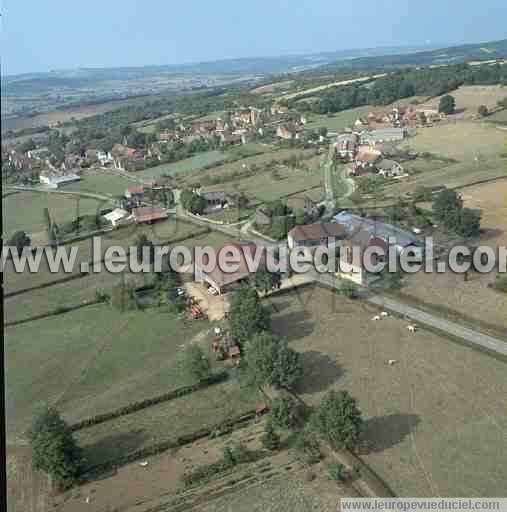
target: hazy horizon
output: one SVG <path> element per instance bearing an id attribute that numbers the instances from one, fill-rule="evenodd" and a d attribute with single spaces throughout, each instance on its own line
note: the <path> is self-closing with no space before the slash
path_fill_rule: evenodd
<path id="1" fill-rule="evenodd" d="M 374 0 L 365 0 L 359 7 L 355 4 L 339 5 L 331 0 L 303 1 L 296 4 L 284 0 L 274 3 L 267 0 L 258 0 L 253 4 L 244 5 L 230 0 L 223 0 L 219 5 L 192 0 L 180 5 L 156 0 L 147 3 L 139 0 L 109 1 L 89 0 L 84 8 L 77 9 L 71 2 L 56 0 L 33 3 L 21 0 L 5 0 L 2 12 L 2 74 L 9 75 L 81 68 L 133 67 L 205 62 L 227 59 L 269 57 L 385 47 L 449 46 L 471 42 L 501 39 L 506 37 L 507 2 L 503 0 L 490 0 L 487 10 L 482 4 L 452 0 L 443 5 L 436 0 L 426 0 L 423 11 L 414 16 L 413 7 L 403 0 L 391 0 L 388 5 L 379 6 Z"/>

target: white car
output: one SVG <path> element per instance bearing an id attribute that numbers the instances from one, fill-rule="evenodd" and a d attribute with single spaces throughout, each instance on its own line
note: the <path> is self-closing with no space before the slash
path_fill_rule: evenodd
<path id="1" fill-rule="evenodd" d="M 209 294 L 215 296 L 219 294 L 218 290 L 213 287 L 209 287 L 207 291 L 208 291 Z"/>
<path id="2" fill-rule="evenodd" d="M 177 288 L 176 290 L 177 296 L 183 296 L 185 293 L 185 291 L 181 288 Z"/>

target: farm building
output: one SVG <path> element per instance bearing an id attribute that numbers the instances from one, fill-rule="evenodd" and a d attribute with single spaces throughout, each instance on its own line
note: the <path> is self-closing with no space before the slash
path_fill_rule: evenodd
<path id="1" fill-rule="evenodd" d="M 252 243 L 248 244 L 229 243 L 213 249 L 217 263 L 211 271 L 205 271 L 203 267 L 206 267 L 209 263 L 209 259 L 207 255 L 203 255 L 202 268 L 196 260 L 194 265 L 195 281 L 205 283 L 209 286 L 215 288 L 220 295 L 236 288 L 243 282 L 253 277 L 254 273 L 250 271 L 245 255 L 245 251 L 249 254 L 251 262 L 255 260 L 256 245 Z M 230 266 L 238 266 L 234 272 L 225 272 L 218 264 L 219 259 L 231 254 L 232 250 L 239 252 L 239 257 L 236 261 L 227 263 Z M 266 267 L 266 254 L 264 249 L 259 262 L 260 269 Z"/>
<path id="2" fill-rule="evenodd" d="M 381 152 L 377 150 L 363 147 L 358 152 L 355 158 L 355 162 L 358 168 L 366 169 L 373 168 L 375 164 L 381 157 Z"/>
<path id="3" fill-rule="evenodd" d="M 410 233 L 396 226 L 371 219 L 366 218 L 344 211 L 343 211 L 334 217 L 334 220 L 345 228 L 347 237 L 350 238 L 360 231 L 368 232 L 371 235 L 388 242 L 390 237 L 395 239 L 394 248 L 399 255 L 405 247 L 423 247 L 423 243 Z"/>
<path id="4" fill-rule="evenodd" d="M 404 172 L 403 166 L 397 162 L 393 160 L 388 159 L 384 159 L 376 165 L 379 174 L 383 176 L 391 177 L 398 176 L 402 176 Z"/>
<path id="5" fill-rule="evenodd" d="M 347 158 L 351 159 L 355 156 L 357 149 L 359 138 L 357 134 L 353 133 L 351 134 L 343 134 L 339 135 L 335 144 L 335 149 L 338 155 L 342 158 Z"/>
<path id="6" fill-rule="evenodd" d="M 124 194 L 126 198 L 130 199 L 137 198 L 141 198 L 144 194 L 144 187 L 142 186 L 135 186 L 127 188 Z"/>
<path id="7" fill-rule="evenodd" d="M 205 210 L 209 211 L 226 207 L 236 207 L 238 198 L 236 194 L 232 194 L 224 191 L 211 191 L 207 192 L 199 191 L 199 195 L 204 199 L 206 203 Z"/>
<path id="8" fill-rule="evenodd" d="M 402 141 L 405 137 L 405 128 L 384 128 L 382 129 L 374 130 L 367 132 L 361 133 L 361 144 L 366 144 L 373 145 L 384 142 Z"/>
<path id="9" fill-rule="evenodd" d="M 339 268 L 337 273 L 338 277 L 348 279 L 359 285 L 363 286 L 367 284 L 367 273 L 364 268 L 363 264 L 366 250 L 373 248 L 377 250 L 370 255 L 369 264 L 374 266 L 381 260 L 383 261 L 387 259 L 388 245 L 386 241 L 382 238 L 374 235 L 365 228 L 351 234 L 340 246 L 340 255 L 343 261 L 347 263 L 349 267 L 345 273 L 345 269 Z M 383 251 L 385 257 L 380 257 L 378 252 Z"/>
<path id="10" fill-rule="evenodd" d="M 297 247 L 334 246 L 337 241 L 343 239 L 346 233 L 346 228 L 338 223 L 320 223 L 296 226 L 288 234 L 288 245 L 290 249 Z"/>
<path id="11" fill-rule="evenodd" d="M 140 207 L 132 210 L 133 217 L 136 224 L 148 223 L 152 223 L 157 221 L 164 220 L 168 218 L 168 213 L 165 209 L 157 207 Z"/>
<path id="12" fill-rule="evenodd" d="M 51 188 L 57 188 L 61 186 L 66 184 L 75 182 L 81 179 L 79 175 L 73 174 L 56 175 L 43 173 L 39 177 L 40 183 L 46 185 Z"/>
<path id="13" fill-rule="evenodd" d="M 116 227 L 120 225 L 125 224 L 132 220 L 131 216 L 129 214 L 126 210 L 120 208 L 116 208 L 110 212 L 105 214 L 104 217 L 107 221 L 111 222 L 112 226 Z"/>
<path id="14" fill-rule="evenodd" d="M 304 126 L 296 123 L 288 123 L 283 125 L 282 125 L 277 128 L 277 136 L 285 140 L 299 139 L 304 130 Z"/>

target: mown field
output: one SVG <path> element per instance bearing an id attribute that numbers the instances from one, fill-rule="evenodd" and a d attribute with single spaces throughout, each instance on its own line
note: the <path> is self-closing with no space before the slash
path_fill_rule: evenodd
<path id="1" fill-rule="evenodd" d="M 215 164 L 225 159 L 225 156 L 223 152 L 216 150 L 200 153 L 192 157 L 170 164 L 164 164 L 133 173 L 132 174 L 133 177 L 144 179 L 157 178 L 164 176 L 175 176 L 181 173 L 185 173 L 193 171 L 209 165 Z"/>
<path id="2" fill-rule="evenodd" d="M 347 300 L 329 291 L 318 288 L 273 299 L 279 311 L 273 319 L 274 331 L 290 340 L 291 346 L 302 354 L 304 379 L 299 391 L 304 400 L 315 405 L 329 389 L 346 389 L 357 398 L 366 421 L 364 438 L 368 447 L 362 450 L 363 458 L 399 496 L 497 496 L 504 491 L 507 472 L 503 447 L 507 425 L 507 380 L 505 376 L 505 363 L 420 328 L 416 334 L 409 333 L 404 321 L 391 317 L 380 322 L 370 321 L 376 310 L 361 302 Z M 398 360 L 397 364 L 388 366 L 388 359 Z"/>
<path id="3" fill-rule="evenodd" d="M 123 194 L 128 187 L 135 186 L 136 182 L 123 177 L 106 171 L 99 171 L 95 173 L 83 174 L 80 182 L 70 184 L 65 187 L 65 190 L 96 193 L 117 196 Z"/>
<path id="4" fill-rule="evenodd" d="M 77 196 L 46 192 L 21 192 L 5 197 L 2 201 L 4 238 L 10 237 L 15 231 L 22 230 L 28 233 L 39 233 L 47 228 L 43 209 L 48 208 L 52 219 L 58 224 L 72 221 L 77 215 L 78 210 L 80 215 L 95 214 L 109 203 L 89 198 L 81 198 Z"/>

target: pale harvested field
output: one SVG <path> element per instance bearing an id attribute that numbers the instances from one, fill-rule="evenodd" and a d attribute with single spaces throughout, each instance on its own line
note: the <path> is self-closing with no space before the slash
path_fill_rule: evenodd
<path id="1" fill-rule="evenodd" d="M 462 109 L 465 117 L 471 117 L 477 114 L 478 107 L 483 104 L 490 110 L 496 107 L 496 103 L 507 96 L 507 88 L 500 85 L 494 85 L 490 86 L 462 86 L 450 93 L 456 99 L 456 108 L 459 113 Z M 438 107 L 440 97 L 423 104 L 429 107 Z"/>
<path id="2" fill-rule="evenodd" d="M 465 207 L 480 209 L 482 213 L 481 227 L 486 231 L 481 238 L 481 242 L 492 246 L 507 245 L 507 179 L 465 188 L 460 192 L 463 199 Z"/>
<path id="3" fill-rule="evenodd" d="M 448 308 L 479 322 L 484 322 L 501 330 L 505 330 L 507 339 L 507 294 L 498 292 L 488 287 L 489 284 L 495 281 L 496 273 L 482 274 L 475 272 L 469 273 L 468 282 L 464 281 L 463 275 L 448 271 L 444 273 L 434 273 L 430 274 L 419 272 L 406 278 L 406 286 L 402 289 L 403 293 L 437 307 Z M 476 327 L 481 330 L 480 324 Z"/>
<path id="4" fill-rule="evenodd" d="M 280 312 L 272 319 L 275 331 L 289 338 L 292 347 L 302 353 L 305 376 L 300 392 L 304 400 L 315 405 L 329 389 L 347 389 L 356 397 L 367 421 L 365 435 L 369 448 L 363 450 L 363 458 L 399 496 L 498 496 L 505 492 L 507 469 L 505 450 L 505 432 L 507 428 L 507 380 L 505 363 L 422 329 L 415 334 L 408 333 L 406 322 L 392 317 L 378 322 L 370 321 L 376 310 L 361 302 L 349 301 L 327 290 L 318 288 L 275 298 Z M 390 358 L 399 362 L 392 366 L 385 364 Z"/>
<path id="5" fill-rule="evenodd" d="M 324 474 L 319 474 L 313 482 L 305 482 L 303 474 L 290 475 L 285 477 L 274 479 L 261 485 L 250 487 L 199 506 L 195 510 L 201 512 L 250 512 L 254 511 L 273 512 L 336 512 L 339 508 L 339 498 L 344 495 L 339 487 Z"/>
<path id="6" fill-rule="evenodd" d="M 409 192 L 413 192 L 417 186 L 446 186 L 450 188 L 462 187 L 485 180 L 507 176 L 507 161 L 504 155 L 506 151 L 507 133 L 496 128 L 491 124 L 468 121 L 464 120 L 418 130 L 417 134 L 403 142 L 402 147 L 418 152 L 428 152 L 441 157 L 449 157 L 455 159 L 456 163 L 449 163 L 437 161 L 425 161 L 418 164 L 408 163 L 406 168 L 410 171 L 418 170 L 419 172 L 386 187 L 386 192 L 395 197 Z"/>
<path id="7" fill-rule="evenodd" d="M 428 152 L 460 160 L 491 157 L 500 155 L 505 149 L 506 134 L 489 124 L 467 121 L 457 121 L 456 123 L 450 122 L 418 130 L 416 135 L 402 144 L 417 152 Z"/>
<path id="8" fill-rule="evenodd" d="M 50 485 L 48 477 L 32 468 L 30 448 L 26 446 L 20 447 L 7 446 L 6 454 L 7 484 L 7 510 L 10 512 L 45 512 L 50 510 L 51 503 L 50 492 Z"/>
<path id="9" fill-rule="evenodd" d="M 219 460 L 224 445 L 241 443 L 251 450 L 261 450 L 260 437 L 264 431 L 264 422 L 251 424 L 229 435 L 215 440 L 204 439 L 173 452 L 169 451 L 148 459 L 148 466 L 144 468 L 135 463 L 119 468 L 115 474 L 87 484 L 56 499 L 56 511 L 61 512 L 108 512 L 112 510 L 128 510 L 134 512 L 146 512 L 156 510 L 172 510 L 175 504 L 180 503 L 176 493 L 184 488 L 180 479 L 185 470 Z M 339 497 L 343 495 L 355 496 L 354 491 L 340 487 L 330 481 L 322 464 L 312 467 L 316 479 L 310 483 L 303 482 L 304 471 L 298 463 L 294 463 L 294 454 L 288 449 L 273 453 L 265 453 L 260 461 L 235 468 L 234 473 L 211 481 L 208 485 L 198 487 L 190 497 L 187 493 L 187 509 L 205 511 L 258 510 L 275 511 L 288 509 L 295 512 L 334 511 Z M 241 479 L 272 474 L 271 480 L 244 488 Z M 225 495 L 212 500 L 208 497 L 213 491 L 227 491 Z M 90 504 L 85 503 L 85 496 L 91 496 Z"/>

